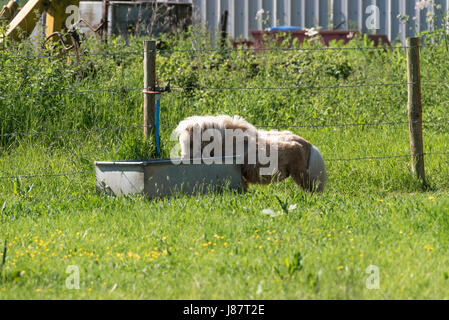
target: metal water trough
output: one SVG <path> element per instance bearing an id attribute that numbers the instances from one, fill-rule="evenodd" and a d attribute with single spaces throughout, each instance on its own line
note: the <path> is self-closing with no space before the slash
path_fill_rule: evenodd
<path id="1" fill-rule="evenodd" d="M 205 164 L 203 160 L 200 164 L 182 164 L 175 165 L 170 159 L 157 159 L 159 160 L 139 161 L 119 161 L 95 162 L 96 170 L 96 183 L 97 191 L 118 196 L 122 195 L 141 194 L 145 194 L 149 199 L 162 198 L 183 194 L 192 195 L 203 194 L 209 192 L 214 192 L 226 189 L 235 190 L 239 192 L 242 190 L 242 186 L 241 165 L 235 164 L 212 164 Z M 210 158 L 206 160 L 213 160 L 218 158 Z"/>

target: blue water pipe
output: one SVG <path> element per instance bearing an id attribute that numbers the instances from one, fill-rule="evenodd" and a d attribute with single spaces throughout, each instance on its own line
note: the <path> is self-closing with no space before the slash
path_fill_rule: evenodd
<path id="1" fill-rule="evenodd" d="M 156 148 L 157 156 L 159 157 L 161 156 L 160 145 L 160 137 L 159 133 L 160 129 L 160 94 L 156 94 L 156 111 L 155 128 L 155 132 Z"/>
<path id="2" fill-rule="evenodd" d="M 300 27 L 294 26 L 279 26 L 275 27 L 272 27 L 267 30 L 269 31 L 300 31 L 301 29 Z"/>

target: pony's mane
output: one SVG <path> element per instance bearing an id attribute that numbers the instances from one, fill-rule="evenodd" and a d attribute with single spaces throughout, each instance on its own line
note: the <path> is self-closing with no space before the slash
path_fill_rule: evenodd
<path id="1" fill-rule="evenodd" d="M 208 129 L 212 129 L 212 128 L 221 130 L 228 129 L 240 129 L 243 131 L 250 131 L 257 135 L 257 129 L 243 118 L 239 116 L 235 116 L 233 117 L 225 115 L 221 115 L 217 116 L 193 116 L 186 119 L 180 122 L 176 129 L 175 128 L 176 133 L 181 134 L 186 131 L 190 131 L 193 127 L 198 126 L 202 130 Z"/>

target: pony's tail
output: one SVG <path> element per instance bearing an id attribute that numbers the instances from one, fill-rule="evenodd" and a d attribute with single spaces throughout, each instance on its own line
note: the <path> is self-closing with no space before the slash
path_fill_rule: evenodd
<path id="1" fill-rule="evenodd" d="M 323 192 L 328 180 L 325 164 L 323 157 L 318 148 L 312 145 L 310 156 L 308 170 L 310 182 L 311 187 L 313 192 Z"/>

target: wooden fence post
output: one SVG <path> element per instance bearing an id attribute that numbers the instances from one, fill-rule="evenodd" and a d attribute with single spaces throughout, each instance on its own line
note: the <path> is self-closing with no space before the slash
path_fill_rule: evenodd
<path id="1" fill-rule="evenodd" d="M 422 131 L 422 114 L 421 91 L 420 64 L 420 38 L 407 38 L 407 58 L 408 88 L 408 114 L 410 138 L 410 144 L 413 172 L 416 173 L 418 179 L 422 182 L 425 187 L 426 184 L 424 162 L 423 140 Z"/>
<path id="2" fill-rule="evenodd" d="M 222 14 L 221 19 L 221 26 L 220 45 L 221 49 L 224 49 L 226 44 L 227 34 L 228 13 L 228 11 L 227 10 Z"/>
<path id="3" fill-rule="evenodd" d="M 146 91 L 151 90 L 155 87 L 156 83 L 156 41 L 144 41 L 144 108 L 144 134 L 146 139 L 150 139 L 151 135 L 155 133 L 155 94 L 146 92 Z"/>
<path id="4" fill-rule="evenodd" d="M 101 21 L 103 25 L 102 26 L 100 30 L 101 32 L 101 41 L 106 44 L 107 44 L 108 26 L 108 11 L 109 1 L 107 0 L 103 0 L 102 5 L 102 17 Z"/>

